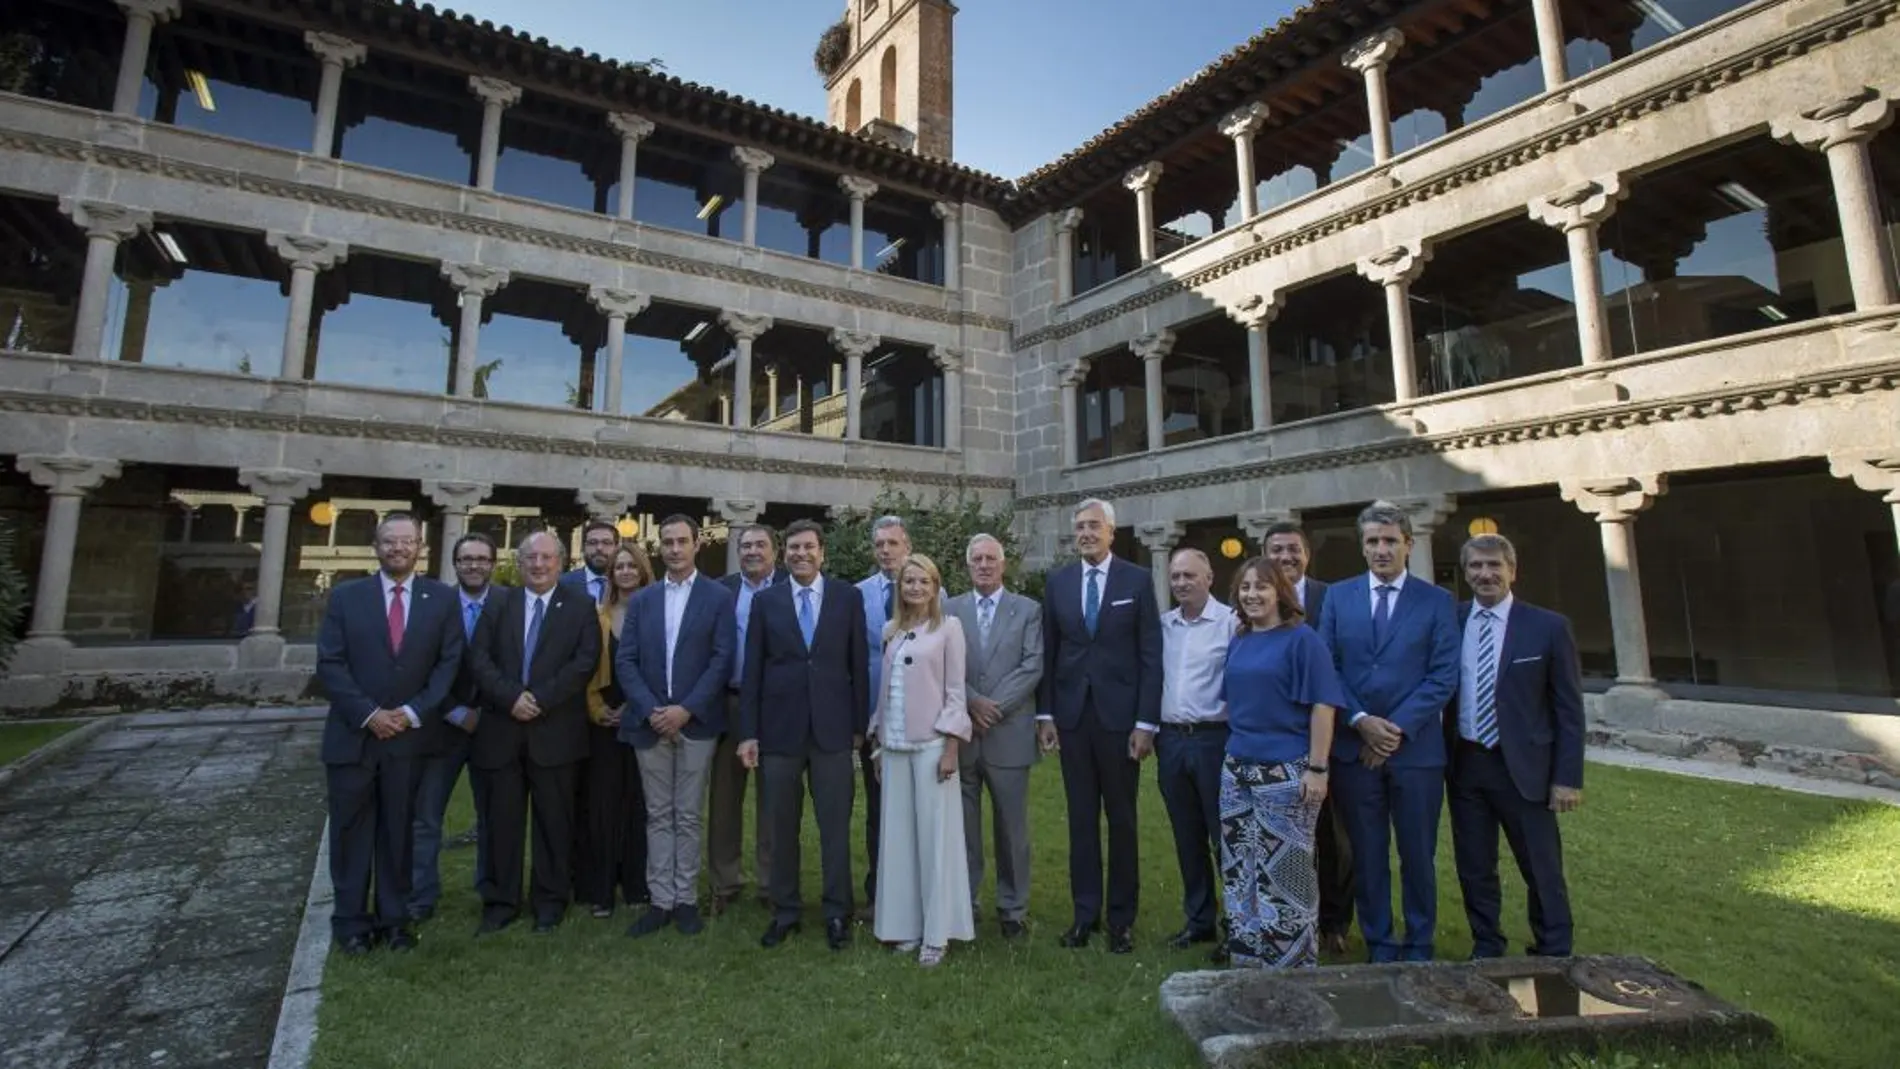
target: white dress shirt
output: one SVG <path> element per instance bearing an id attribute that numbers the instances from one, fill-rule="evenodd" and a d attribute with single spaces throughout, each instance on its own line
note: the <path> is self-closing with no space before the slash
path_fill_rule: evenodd
<path id="1" fill-rule="evenodd" d="M 1226 707 L 1220 696 L 1228 647 L 1234 634 L 1235 618 L 1233 610 L 1210 596 L 1198 618 L 1188 619 L 1179 607 L 1162 616 L 1164 651 L 1164 681 L 1160 715 L 1164 724 L 1189 724 L 1226 721 Z"/>
<path id="2" fill-rule="evenodd" d="M 697 575 L 696 570 L 678 583 L 669 578 L 664 581 L 664 637 L 666 653 L 666 685 L 669 696 L 674 692 L 673 660 L 683 616 L 689 600 L 692 587 Z"/>
<path id="3" fill-rule="evenodd" d="M 388 617 L 394 598 L 394 590 L 400 584 L 403 589 L 401 607 L 404 637 L 404 642 L 408 641 L 409 621 L 415 596 L 416 574 L 412 573 L 398 583 L 385 572 L 379 571 L 378 576 L 383 597 L 384 617 Z M 405 705 L 400 707 L 412 728 L 419 728 L 421 724 L 418 715 L 411 706 Z M 368 726 L 367 717 L 362 726 Z"/>
<path id="4" fill-rule="evenodd" d="M 1475 701 L 1477 677 L 1482 666 L 1478 660 L 1479 636 L 1484 621 L 1478 615 L 1485 610 L 1483 606 L 1474 602 L 1463 632 L 1461 652 L 1460 681 L 1458 696 L 1458 728 L 1461 738 L 1477 742 Z M 1508 595 L 1488 611 L 1498 618 L 1492 624 L 1494 631 L 1494 645 L 1491 656 L 1494 685 L 1493 695 L 1495 708 L 1495 686 L 1501 675 L 1505 628 L 1515 595 Z"/>

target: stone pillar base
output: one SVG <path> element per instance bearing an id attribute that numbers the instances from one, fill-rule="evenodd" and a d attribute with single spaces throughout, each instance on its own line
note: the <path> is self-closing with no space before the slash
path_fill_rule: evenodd
<path id="1" fill-rule="evenodd" d="M 17 645 L 12 657 L 6 666 L 6 674 L 13 676 L 56 674 L 62 671 L 67 651 L 73 648 L 73 643 L 63 636 L 28 637 Z"/>
<path id="2" fill-rule="evenodd" d="M 283 652 L 287 642 L 280 633 L 254 633 L 246 636 L 238 643 L 236 665 L 239 670 L 277 669 L 283 666 Z"/>
<path id="3" fill-rule="evenodd" d="M 1606 722 L 1618 727 L 1660 729 L 1662 706 L 1671 699 L 1665 692 L 1649 684 L 1617 683 L 1600 697 L 1599 712 Z"/>

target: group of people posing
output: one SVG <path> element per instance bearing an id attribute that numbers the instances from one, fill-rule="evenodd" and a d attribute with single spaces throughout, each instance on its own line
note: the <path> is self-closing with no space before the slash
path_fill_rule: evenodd
<path id="1" fill-rule="evenodd" d="M 475 534 L 452 546 L 457 587 L 416 574 L 422 531 L 413 516 L 389 515 L 375 532 L 379 574 L 333 591 L 319 638 L 318 675 L 332 701 L 325 734 L 335 938 L 345 954 L 412 949 L 441 892 L 437 866 L 449 796 L 466 764 L 476 802 L 481 936 L 531 916 L 535 932 L 554 931 L 573 900 L 610 919 L 620 898 L 643 907 L 627 934 L 700 933 L 702 857 L 716 914 L 740 899 L 745 781 L 756 779 L 755 878 L 772 920 L 759 941 L 773 948 L 801 930 L 800 837 L 807 795 L 817 817 L 825 939 L 834 950 L 849 944 L 856 914 L 850 825 L 859 787 L 866 793 L 864 894 L 877 940 L 937 966 L 952 941 L 973 939 L 986 864 L 980 802 L 990 793 L 997 921 L 1005 939 L 1027 935 L 1029 773 L 1041 755 L 1058 754 L 1067 802 L 1072 918 L 1059 943 L 1079 949 L 1106 925 L 1109 950 L 1130 952 L 1141 879 L 1136 819 L 1142 761 L 1155 754 L 1184 887 L 1185 923 L 1170 944 L 1216 943 L 1215 959 L 1265 966 L 1313 965 L 1322 946 L 1342 951 L 1355 906 L 1371 960 L 1429 959 L 1433 952 L 1436 829 L 1448 781 L 1459 875 L 1478 956 L 1504 953 L 1496 846 L 1502 829 L 1529 884 L 1533 953 L 1568 954 L 1571 924 L 1555 815 L 1580 803 L 1583 717 L 1576 652 L 1565 619 L 1512 598 L 1516 550 L 1500 536 L 1474 537 L 1460 555 L 1473 604 L 1404 572 L 1412 536 L 1405 512 L 1378 502 L 1359 517 L 1368 574 L 1329 587 L 1305 576 L 1309 545 L 1297 524 L 1278 525 L 1237 575 L 1229 607 L 1211 596 L 1212 564 L 1197 549 L 1175 553 L 1167 576 L 1178 607 L 1162 615 L 1148 571 L 1113 556 L 1114 508 L 1092 499 L 1073 510 L 1075 561 L 1050 573 L 1041 602 L 1004 589 L 1007 561 L 1000 540 L 979 534 L 965 548 L 970 591 L 947 598 L 937 562 L 912 550 L 901 518 L 873 523 L 875 574 L 853 585 L 825 574 L 825 530 L 814 522 L 734 528 L 741 571 L 718 580 L 698 574 L 699 523 L 677 514 L 658 525 L 659 578 L 640 547 L 603 522 L 583 530 L 584 567 L 566 573 L 559 539 L 537 531 L 515 548 L 521 586 L 491 585 L 497 547 Z M 1394 935 L 1388 852 L 1397 838 L 1406 929 Z"/>

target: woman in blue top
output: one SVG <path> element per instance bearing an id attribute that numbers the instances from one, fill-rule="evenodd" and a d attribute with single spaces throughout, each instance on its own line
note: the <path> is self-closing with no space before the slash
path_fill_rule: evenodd
<path id="1" fill-rule="evenodd" d="M 1239 622 L 1227 656 L 1223 686 L 1230 731 L 1220 785 L 1221 849 L 1228 954 L 1233 963 L 1258 967 L 1310 967 L 1317 964 L 1318 883 L 1312 858 L 1318 811 L 1329 787 L 1325 760 L 1331 745 L 1336 708 L 1347 703 L 1325 645 L 1309 626 L 1283 570 L 1258 556 L 1241 567 L 1232 595 Z"/>

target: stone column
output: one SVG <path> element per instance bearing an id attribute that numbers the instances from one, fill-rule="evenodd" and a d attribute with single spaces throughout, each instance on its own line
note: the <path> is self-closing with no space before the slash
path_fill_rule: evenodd
<path id="1" fill-rule="evenodd" d="M 474 394 L 476 363 L 478 358 L 478 343 L 484 300 L 506 285 L 510 276 L 507 270 L 475 264 L 443 263 L 442 274 L 459 293 L 460 320 L 457 336 L 454 376 L 454 396 L 472 398 Z"/>
<path id="2" fill-rule="evenodd" d="M 1278 523 L 1287 522 L 1298 522 L 1301 515 L 1300 511 L 1295 509 L 1267 509 L 1256 512 L 1240 514 L 1237 518 L 1238 523 L 1246 534 L 1249 540 L 1257 547 L 1256 552 L 1264 554 L 1266 550 L 1265 541 L 1269 528 Z"/>
<path id="3" fill-rule="evenodd" d="M 756 523 L 763 510 L 763 503 L 755 499 L 743 498 L 714 498 L 709 503 L 712 511 L 722 517 L 728 523 L 726 574 L 736 574 L 740 571 L 739 548 L 736 532 L 738 528 Z"/>
<path id="4" fill-rule="evenodd" d="M 1066 302 L 1074 297 L 1074 233 L 1084 217 L 1081 208 L 1071 208 L 1058 213 L 1053 217 L 1056 240 L 1057 303 Z"/>
<path id="5" fill-rule="evenodd" d="M 313 129 L 311 155 L 329 159 L 332 155 L 335 142 L 335 127 L 342 80 L 345 71 L 363 61 L 368 53 L 366 45 L 336 34 L 307 30 L 304 36 L 307 47 L 320 60 L 321 72 Z"/>
<path id="6" fill-rule="evenodd" d="M 929 357 L 942 373 L 944 381 L 943 449 L 958 452 L 961 448 L 961 433 L 963 420 L 961 380 L 962 357 L 959 352 L 941 347 L 933 347 L 929 352 Z"/>
<path id="7" fill-rule="evenodd" d="M 1080 463 L 1079 391 L 1085 380 L 1089 367 L 1087 361 L 1079 361 L 1059 367 L 1063 454 L 1065 467 L 1072 467 Z"/>
<path id="8" fill-rule="evenodd" d="M 829 341 L 846 359 L 844 390 L 846 401 L 846 416 L 845 439 L 858 439 L 861 434 L 862 382 L 863 360 L 881 341 L 879 335 L 836 328 L 830 332 Z"/>
<path id="9" fill-rule="evenodd" d="M 493 191 L 498 157 L 500 152 L 500 127 L 503 110 L 519 102 L 522 92 L 520 86 L 495 78 L 473 75 L 469 79 L 469 90 L 483 102 L 483 118 L 478 152 L 476 188 Z"/>
<path id="10" fill-rule="evenodd" d="M 944 260 L 943 275 L 943 287 L 955 293 L 961 289 L 960 270 L 961 248 L 960 219 L 960 206 L 954 203 L 938 201 L 932 204 L 932 213 L 943 223 L 942 240 Z"/>
<path id="11" fill-rule="evenodd" d="M 864 212 L 866 199 L 876 194 L 878 188 L 876 184 L 866 179 L 846 175 L 839 178 L 838 186 L 849 197 L 851 268 L 864 269 Z"/>
<path id="12" fill-rule="evenodd" d="M 630 113 L 609 113 L 607 123 L 620 140 L 621 146 L 616 212 L 616 217 L 623 220 L 631 220 L 634 213 L 637 154 L 639 144 L 654 132 L 656 124 L 642 116 Z"/>
<path id="13" fill-rule="evenodd" d="M 775 158 L 763 150 L 742 146 L 732 149 L 732 160 L 744 169 L 743 184 L 742 242 L 748 246 L 757 246 L 758 199 L 761 173 L 775 164 Z"/>
<path id="14" fill-rule="evenodd" d="M 734 378 L 732 398 L 732 427 L 749 429 L 755 426 L 751 393 L 753 345 L 757 338 L 773 326 L 771 317 L 728 310 L 720 314 L 719 321 L 735 341 Z"/>
<path id="15" fill-rule="evenodd" d="M 1258 214 L 1257 183 L 1254 153 L 1255 135 L 1264 125 L 1269 115 L 1269 108 L 1264 103 L 1253 102 L 1224 116 L 1219 125 L 1220 132 L 1234 141 L 1236 153 L 1238 192 L 1241 220 L 1249 219 Z"/>
<path id="16" fill-rule="evenodd" d="M 584 488 L 576 491 L 576 501 L 585 511 L 589 520 L 613 523 L 625 515 L 634 496 L 626 492 L 609 488 Z"/>
<path id="17" fill-rule="evenodd" d="M 606 364 L 603 387 L 597 391 L 597 406 L 607 414 L 620 414 L 621 405 L 624 346 L 627 322 L 640 314 L 652 303 L 650 295 L 593 285 L 588 292 L 590 301 L 607 317 Z"/>
<path id="18" fill-rule="evenodd" d="M 1149 551 L 1151 578 L 1158 606 L 1165 612 L 1171 607 L 1171 592 L 1168 579 L 1168 575 L 1171 552 L 1184 534 L 1184 526 L 1177 522 L 1155 522 L 1141 524 L 1136 527 L 1137 540 Z"/>
<path id="19" fill-rule="evenodd" d="M 115 89 L 112 110 L 115 114 L 130 116 L 136 113 L 148 58 L 154 26 L 178 16 L 181 8 L 180 0 L 114 0 L 125 15 L 127 24 Z"/>
<path id="20" fill-rule="evenodd" d="M 1230 317 L 1247 330 L 1251 421 L 1251 431 L 1261 431 L 1271 426 L 1271 388 L 1268 341 L 1268 328 L 1280 308 L 1280 296 L 1275 293 L 1267 295 L 1250 294 L 1227 310 Z"/>
<path id="21" fill-rule="evenodd" d="M 1153 205 L 1153 192 L 1164 170 L 1161 161 L 1151 161 L 1128 172 L 1124 177 L 1124 186 L 1134 192 L 1136 197 L 1139 257 L 1141 264 L 1151 263 L 1155 258 L 1155 251 Z"/>
<path id="22" fill-rule="evenodd" d="M 73 338 L 72 355 L 79 359 L 102 359 L 105 321 L 118 244 L 152 225 L 151 212 L 106 203 L 63 197 L 60 202 L 61 211 L 85 231 L 88 240 Z"/>
<path id="23" fill-rule="evenodd" d="M 1867 88 L 1789 119 L 1771 120 L 1770 130 L 1778 140 L 1824 151 L 1829 166 L 1856 308 L 1863 311 L 1900 302 L 1900 288 L 1886 245 L 1868 143 L 1893 120 L 1892 101 L 1878 90 Z"/>
<path id="24" fill-rule="evenodd" d="M 1408 513 L 1413 533 L 1412 547 L 1408 561 L 1408 571 L 1429 583 L 1436 583 L 1432 538 L 1435 531 L 1456 509 L 1456 496 L 1447 494 L 1434 494 L 1421 497 L 1396 499 L 1393 503 Z"/>
<path id="25" fill-rule="evenodd" d="M 1358 274 L 1384 287 L 1387 308 L 1392 366 L 1396 401 L 1405 402 L 1416 399 L 1418 376 L 1414 349 L 1408 286 L 1419 277 L 1430 257 L 1429 249 L 1421 241 L 1394 247 L 1359 261 L 1357 265 Z"/>
<path id="26" fill-rule="evenodd" d="M 317 273 L 346 261 L 348 249 L 346 244 L 304 234 L 289 234 L 273 231 L 266 234 L 268 244 L 290 268 L 289 308 L 281 356 L 280 377 L 286 379 L 303 379 L 309 338 L 312 300 Z"/>
<path id="27" fill-rule="evenodd" d="M 1599 260 L 1598 228 L 1627 193 L 1618 176 L 1613 174 L 1577 183 L 1548 196 L 1532 200 L 1527 207 L 1533 219 L 1561 230 L 1565 234 L 1572 273 L 1581 362 L 1586 365 L 1609 361 L 1613 355 Z"/>
<path id="28" fill-rule="evenodd" d="M 26 643 L 58 647 L 71 645 L 65 636 L 66 610 L 83 497 L 103 482 L 120 474 L 119 460 L 63 455 L 23 455 L 16 458 L 16 467 L 48 492 L 48 514 L 41 544 L 41 560 Z"/>
<path id="29" fill-rule="evenodd" d="M 1531 0 L 1541 66 L 1546 90 L 1555 90 L 1568 79 L 1565 52 L 1565 37 L 1558 0 Z"/>
<path id="30" fill-rule="evenodd" d="M 1561 496 L 1595 518 L 1600 525 L 1616 659 L 1616 685 L 1647 688 L 1653 685 L 1634 530 L 1635 517 L 1666 491 L 1666 474 L 1645 474 L 1594 479 L 1567 479 L 1559 482 Z"/>
<path id="31" fill-rule="evenodd" d="M 1143 334 L 1134 339 L 1130 346 L 1132 353 L 1143 362 L 1145 403 L 1147 424 L 1147 443 L 1149 451 L 1158 451 L 1165 446 L 1165 388 L 1162 363 L 1175 343 L 1176 337 L 1171 331 L 1165 329 Z"/>
<path id="32" fill-rule="evenodd" d="M 1895 528 L 1896 542 L 1900 545 L 1900 450 L 1883 453 L 1834 455 L 1829 457 L 1832 474 L 1837 477 L 1850 479 L 1863 490 L 1881 494 L 1891 509 Z"/>
<path id="33" fill-rule="evenodd" d="M 438 576 L 443 582 L 455 585 L 458 581 L 454 568 L 453 553 L 455 543 L 466 534 L 471 511 L 492 493 L 492 484 L 458 480 L 421 480 L 422 493 L 429 497 L 442 513 L 442 544 L 439 548 Z M 503 545 L 502 550 L 513 548 Z"/>
<path id="34" fill-rule="evenodd" d="M 1389 27 L 1365 38 L 1348 48 L 1342 57 L 1342 64 L 1361 73 L 1365 81 L 1369 120 L 1375 164 L 1384 164 L 1393 154 L 1390 113 L 1385 76 L 1386 68 L 1405 42 L 1403 31 Z"/>
<path id="35" fill-rule="evenodd" d="M 263 500 L 264 514 L 261 551 L 256 582 L 256 601 L 252 628 L 245 641 L 249 644 L 252 637 L 267 638 L 272 646 L 281 647 L 279 620 L 286 566 L 292 508 L 321 484 L 322 476 L 318 473 L 285 468 L 246 468 L 239 471 L 239 482 Z"/>

